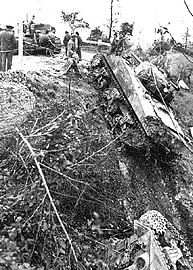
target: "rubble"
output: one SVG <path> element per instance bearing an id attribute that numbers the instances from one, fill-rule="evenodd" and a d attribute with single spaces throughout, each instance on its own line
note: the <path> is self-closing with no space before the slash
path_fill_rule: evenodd
<path id="1" fill-rule="evenodd" d="M 152 269 L 168 270 L 169 269 L 191 269 L 193 264 L 189 250 L 184 241 L 183 238 L 176 229 L 162 214 L 155 210 L 151 210 L 143 214 L 139 219 L 134 221 L 134 233 L 126 239 L 122 240 L 118 239 L 114 239 L 112 242 L 112 249 L 114 250 L 114 254 L 111 254 L 110 261 L 111 263 L 114 258 L 114 266 L 117 265 L 117 267 L 130 270 L 144 269 L 149 269 L 150 264 Z"/>

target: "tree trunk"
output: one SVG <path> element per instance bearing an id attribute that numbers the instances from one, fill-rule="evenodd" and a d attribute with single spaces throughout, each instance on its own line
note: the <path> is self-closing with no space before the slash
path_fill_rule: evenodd
<path id="1" fill-rule="evenodd" d="M 188 37 L 190 36 L 189 33 L 189 28 L 187 26 L 187 30 L 185 34 L 185 49 L 187 49 Z"/>
<path id="2" fill-rule="evenodd" d="M 113 1 L 115 0 L 111 0 L 110 13 L 110 17 L 109 32 L 109 38 L 108 36 L 109 40 L 109 42 L 112 34 L 113 20 Z"/>

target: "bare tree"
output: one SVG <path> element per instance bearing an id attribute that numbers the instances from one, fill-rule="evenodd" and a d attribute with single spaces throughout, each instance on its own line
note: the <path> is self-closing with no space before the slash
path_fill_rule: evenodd
<path id="1" fill-rule="evenodd" d="M 193 14 L 190 9 L 186 1 L 184 0 L 184 3 L 187 9 L 191 16 L 193 16 Z"/>
<path id="2" fill-rule="evenodd" d="M 114 24 L 116 24 L 118 20 L 117 21 L 116 15 L 120 14 L 119 13 L 114 11 L 114 6 L 116 1 L 117 4 L 119 1 L 120 0 L 110 0 L 110 20 L 108 28 L 109 28 L 109 33 L 108 37 L 109 41 L 112 35 L 112 31 L 114 26 Z"/>
<path id="3" fill-rule="evenodd" d="M 73 12 L 69 13 L 62 11 L 62 15 L 61 16 L 63 21 L 68 24 L 72 31 L 73 32 L 76 30 L 74 29 L 81 28 L 89 28 L 89 23 L 88 23 L 82 18 L 77 17 L 79 16 L 79 12 Z"/>
<path id="4" fill-rule="evenodd" d="M 186 50 L 188 42 L 188 38 L 191 36 L 189 32 L 189 28 L 187 27 L 186 31 L 183 36 L 184 42 L 184 47 Z"/>

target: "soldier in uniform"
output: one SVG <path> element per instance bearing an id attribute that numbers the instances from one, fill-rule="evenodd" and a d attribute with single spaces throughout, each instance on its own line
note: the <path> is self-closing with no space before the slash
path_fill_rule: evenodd
<path id="1" fill-rule="evenodd" d="M 113 39 L 111 43 L 111 47 L 109 53 L 110 54 L 116 53 L 115 52 L 116 50 L 118 45 L 119 39 L 118 41 L 117 33 L 114 33 L 114 35 Z"/>
<path id="2" fill-rule="evenodd" d="M 67 51 L 68 63 L 68 67 L 66 73 L 70 70 L 73 69 L 78 76 L 80 76 L 80 74 L 77 63 L 79 62 L 79 57 L 77 53 L 76 52 L 76 36 L 74 33 L 71 37 L 71 38 L 68 43 Z"/>
<path id="3" fill-rule="evenodd" d="M 68 31 L 65 31 L 65 35 L 63 41 L 63 42 L 65 49 L 66 57 L 67 55 L 68 47 L 68 43 L 71 37 L 72 36 L 70 36 Z"/>
<path id="4" fill-rule="evenodd" d="M 76 45 L 76 53 L 77 53 L 79 57 L 79 61 L 81 61 L 82 57 L 81 50 L 82 44 L 82 40 L 79 34 L 79 32 L 74 33 L 76 34 L 75 47 Z"/>
<path id="5" fill-rule="evenodd" d="M 5 71 L 11 69 L 12 63 L 13 52 L 16 47 L 16 42 L 13 31 L 13 27 L 7 25 L 0 33 L 0 42 L 1 54 L 2 70 Z"/>

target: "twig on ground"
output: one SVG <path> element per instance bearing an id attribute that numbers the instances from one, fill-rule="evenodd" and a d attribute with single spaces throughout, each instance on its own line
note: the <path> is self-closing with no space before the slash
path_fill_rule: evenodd
<path id="1" fill-rule="evenodd" d="M 26 164 L 21 154 L 19 152 L 18 154 L 25 168 L 28 175 L 27 179 L 26 177 L 25 187 L 24 188 L 24 192 L 26 189 L 27 184 L 28 180 L 28 177 L 30 178 L 31 178 L 31 174 L 28 169 Z"/>
<path id="2" fill-rule="evenodd" d="M 86 160 L 87 160 L 95 156 L 99 153 L 106 149 L 107 148 L 117 140 L 124 134 L 124 132 L 122 133 L 114 139 L 111 141 L 106 145 L 97 151 L 93 153 L 87 157 L 86 157 L 78 162 L 73 164 L 70 166 L 68 167 L 70 168 L 78 165 Z"/>
<path id="3" fill-rule="evenodd" d="M 80 181 L 72 178 L 54 169 L 42 163 L 39 163 L 40 165 L 50 170 L 51 171 L 52 171 L 66 178 L 71 185 L 77 190 L 79 190 L 79 188 L 72 184 L 70 181 L 75 181 L 76 182 L 86 184 L 82 181 Z"/>
<path id="4" fill-rule="evenodd" d="M 53 208 L 59 222 L 63 230 L 68 241 L 70 245 L 73 256 L 77 264 L 77 262 L 78 262 L 73 245 L 72 246 L 72 241 L 68 234 L 68 233 L 64 225 L 62 220 L 61 219 L 57 209 L 52 198 L 51 194 L 49 189 L 45 178 L 42 170 L 34 152 L 29 142 L 28 141 L 19 130 L 17 127 L 16 130 L 22 139 L 29 149 L 29 150 L 31 153 L 36 165 L 40 175 L 47 194 L 49 198 L 51 204 Z"/>
<path id="5" fill-rule="evenodd" d="M 53 119 L 48 123 L 44 126 L 43 126 L 36 130 L 34 132 L 29 135 L 29 137 L 32 136 L 43 129 L 49 126 L 59 118 L 66 112 L 66 109 L 62 111 L 58 116 Z"/>
<path id="6" fill-rule="evenodd" d="M 99 195 L 101 195 L 101 192 L 100 192 L 93 187 L 87 182 L 84 182 L 80 180 L 74 179 L 54 169 L 53 169 L 50 167 L 42 163 L 38 163 L 42 166 L 62 176 L 71 181 L 72 181 L 83 184 L 88 187 L 92 190 L 96 192 Z M 116 210 L 116 209 L 107 205 L 101 200 L 100 200 L 93 196 L 89 193 L 86 190 L 85 193 L 89 194 L 90 197 L 97 202 L 100 203 L 104 204 L 105 207 L 110 209 L 112 210 Z M 112 201 L 108 198 L 104 196 L 103 195 L 103 199 L 107 200 L 108 202 L 109 200 L 112 205 Z M 59 193 L 60 192 L 50 191 L 56 194 L 66 196 L 66 195 Z M 74 186 L 78 191 L 79 189 L 79 188 L 75 186 Z M 68 197 L 71 197 L 73 196 L 70 196 L 68 193 Z M 84 199 L 83 199 L 83 200 L 87 201 Z M 75 196 L 74 198 L 76 198 Z"/>
<path id="7" fill-rule="evenodd" d="M 40 230 L 41 224 L 39 221 L 38 226 L 38 230 L 36 234 L 35 241 L 35 243 L 34 243 L 32 251 L 29 258 L 29 262 L 30 262 L 32 257 L 35 250 L 36 245 L 37 243 L 38 237 Z"/>
<path id="8" fill-rule="evenodd" d="M 46 193 L 43 198 L 41 202 L 35 210 L 31 216 L 27 219 L 23 225 L 24 228 L 26 224 L 26 223 L 30 221 L 38 210 L 41 206 L 41 204 L 42 206 L 44 202 L 47 195 L 47 193 Z"/>
<path id="9" fill-rule="evenodd" d="M 32 133 L 34 130 L 35 126 L 36 126 L 39 119 L 40 118 L 36 118 L 36 119 L 30 133 Z"/>
<path id="10" fill-rule="evenodd" d="M 82 198 L 83 195 L 86 190 L 87 186 L 84 186 L 84 187 L 79 196 L 74 207 L 74 210 L 71 217 L 71 223 L 75 215 L 75 211 L 79 203 Z"/>

